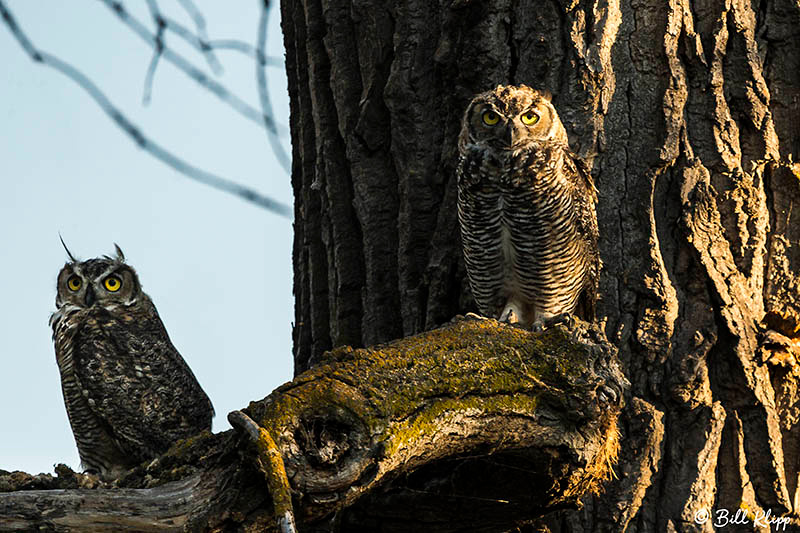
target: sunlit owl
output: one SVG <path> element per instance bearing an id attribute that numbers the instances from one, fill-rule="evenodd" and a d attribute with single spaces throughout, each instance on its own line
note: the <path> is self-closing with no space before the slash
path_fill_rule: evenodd
<path id="1" fill-rule="evenodd" d="M 598 251 L 598 231 L 595 207 L 597 196 L 590 173 L 583 162 L 570 151 L 566 132 L 547 94 L 522 86 L 501 86 L 475 96 L 466 109 L 458 142 L 460 157 L 457 170 L 458 188 L 458 211 L 465 262 L 472 292 L 482 314 L 528 327 L 544 325 L 551 317 L 574 316 L 593 321 L 600 262 Z"/>
<path id="2" fill-rule="evenodd" d="M 122 251 L 116 246 L 116 256 L 77 261 L 69 252 L 70 261 L 60 271 L 57 281 L 56 309 L 50 320 L 66 409 L 84 469 L 107 479 L 116 478 L 125 471 L 164 452 L 177 441 L 210 429 L 214 412 L 212 404 L 186 363 L 173 345 L 150 297 L 143 292 L 135 270 L 125 263 Z"/>

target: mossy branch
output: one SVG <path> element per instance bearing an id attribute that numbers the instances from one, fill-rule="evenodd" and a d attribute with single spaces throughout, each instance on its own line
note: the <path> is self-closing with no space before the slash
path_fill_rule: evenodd
<path id="1" fill-rule="evenodd" d="M 601 481 L 609 476 L 618 451 L 617 417 L 619 401 L 627 384 L 618 367 L 615 350 L 594 327 L 555 328 L 536 334 L 489 320 L 462 320 L 441 328 L 380 346 L 363 349 L 340 348 L 328 353 L 318 365 L 230 418 L 238 431 L 201 438 L 179 445 L 150 465 L 140 467 L 117 483 L 127 487 L 145 487 L 168 481 L 167 485 L 128 493 L 143 496 L 137 514 L 147 517 L 155 500 L 172 507 L 168 522 L 147 530 L 227 530 L 246 526 L 278 531 L 276 516 L 297 518 L 299 531 L 321 531 L 344 527 L 351 516 L 376 517 L 376 531 L 389 531 L 425 522 L 428 531 L 453 531 L 469 523 L 475 532 L 527 522 L 553 509 L 576 505 L 585 493 L 599 490 Z M 42 509 L 76 491 L 0 494 L 0 516 L 28 503 Z M 100 506 L 113 492 L 101 489 L 82 495 L 81 509 L 86 517 L 87 504 Z M 25 514 L 30 526 L 56 527 L 65 516 Z M 176 480 L 176 473 L 193 476 L 191 482 Z M 180 498 L 159 499 L 178 490 Z M 96 524 L 114 517 L 95 515 Z M 407 509 L 401 517 L 390 509 Z M 0 532 L 7 525 L 0 517 Z"/>

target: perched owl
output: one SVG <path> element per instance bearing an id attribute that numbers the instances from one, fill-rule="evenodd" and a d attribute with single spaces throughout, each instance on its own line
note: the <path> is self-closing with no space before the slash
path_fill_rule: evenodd
<path id="1" fill-rule="evenodd" d="M 57 283 L 56 309 L 50 320 L 65 404 L 83 467 L 105 479 L 113 479 L 131 467 L 165 452 L 176 441 L 210 429 L 214 411 L 210 401 L 186 363 L 173 345 L 150 297 L 143 292 L 135 270 L 125 263 L 122 251 L 116 246 L 116 256 L 77 261 L 67 250 L 70 260 L 59 273 Z"/>
<path id="2" fill-rule="evenodd" d="M 548 96 L 526 86 L 503 86 L 477 95 L 466 109 L 459 138 L 460 159 L 457 170 L 458 188 L 458 212 L 465 260 L 472 293 L 482 314 L 528 327 L 543 325 L 548 318 L 567 314 L 593 321 L 600 262 L 597 243 L 598 231 L 595 207 L 597 196 L 590 173 L 583 162 L 570 151 L 566 132 Z"/>

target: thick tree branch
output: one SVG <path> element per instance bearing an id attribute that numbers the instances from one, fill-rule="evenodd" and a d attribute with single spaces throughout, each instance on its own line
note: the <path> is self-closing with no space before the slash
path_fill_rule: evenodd
<path id="1" fill-rule="evenodd" d="M 292 513 L 298 520 L 298 531 L 327 531 L 334 512 L 343 525 L 359 517 L 377 521 L 372 531 L 412 531 L 424 522 L 426 532 L 507 530 L 555 509 L 574 506 L 609 476 L 618 451 L 617 402 L 627 386 L 618 367 L 615 351 L 595 328 L 569 331 L 560 327 L 536 335 L 492 320 L 463 320 L 439 329 L 369 349 L 340 348 L 328 353 L 320 364 L 246 409 L 229 417 L 241 433 L 206 434 L 176 445 L 164 456 L 131 472 L 117 483 L 126 490 L 18 491 L 0 495 L 0 530 L 71 527 L 86 531 L 104 531 L 103 525 L 131 516 L 131 526 L 141 531 L 208 530 L 290 531 Z M 0 476 L 0 486 L 9 483 L 9 474 Z M 403 509 L 402 517 L 392 510 Z"/>
<path id="2" fill-rule="evenodd" d="M 185 479 L 150 489 L 123 489 L 90 491 L 82 490 L 45 490 L 23 491 L 6 494 L 0 497 L 0 531 L 30 531 L 33 525 L 47 525 L 62 531 L 67 530 L 87 532 L 118 530 L 125 528 L 138 532 L 161 531 L 183 531 L 194 509 L 203 506 L 215 491 L 213 476 L 208 476 L 211 482 L 204 483 L 202 476 L 196 475 Z M 46 518 L 39 509 L 47 509 Z"/>

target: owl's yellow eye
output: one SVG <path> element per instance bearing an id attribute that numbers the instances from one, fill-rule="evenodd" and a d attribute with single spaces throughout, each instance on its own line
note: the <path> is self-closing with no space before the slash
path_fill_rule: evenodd
<path id="1" fill-rule="evenodd" d="M 490 110 L 486 110 L 482 115 L 482 119 L 485 124 L 489 126 L 494 126 L 499 122 L 500 118 L 498 114 Z"/>
<path id="2" fill-rule="evenodd" d="M 531 111 L 528 111 L 521 115 L 521 119 L 524 125 L 531 125 L 536 123 L 539 119 L 538 115 Z"/>
<path id="3" fill-rule="evenodd" d="M 68 280 L 67 285 L 68 287 L 71 291 L 76 292 L 80 289 L 82 284 L 81 280 L 78 276 L 72 275 Z"/>
<path id="4" fill-rule="evenodd" d="M 122 283 L 120 278 L 116 276 L 112 275 L 105 279 L 104 284 L 105 288 L 110 292 L 114 292 L 118 291 L 121 287 Z"/>

